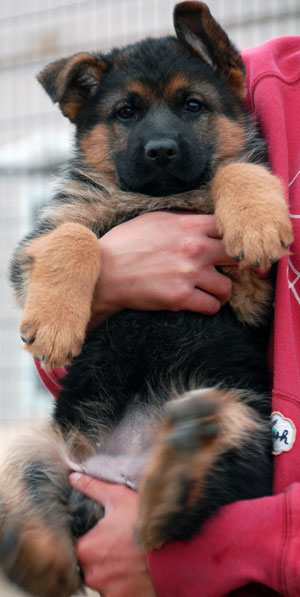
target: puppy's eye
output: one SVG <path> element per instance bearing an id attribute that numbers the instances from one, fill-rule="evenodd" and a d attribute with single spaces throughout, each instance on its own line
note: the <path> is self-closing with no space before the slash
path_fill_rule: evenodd
<path id="1" fill-rule="evenodd" d="M 186 112 L 190 112 L 194 113 L 201 112 L 204 108 L 204 107 L 203 103 L 196 99 L 192 99 L 194 98 L 187 100 L 184 105 L 184 109 Z"/>
<path id="2" fill-rule="evenodd" d="M 128 105 L 124 106 L 117 111 L 116 115 L 119 120 L 122 121 L 128 120 L 134 116 L 136 112 L 134 108 L 132 106 Z"/>

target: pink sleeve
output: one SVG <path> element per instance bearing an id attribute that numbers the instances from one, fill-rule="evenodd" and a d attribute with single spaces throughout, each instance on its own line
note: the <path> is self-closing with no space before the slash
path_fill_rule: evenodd
<path id="1" fill-rule="evenodd" d="M 43 384 L 50 393 L 55 397 L 56 399 L 61 388 L 60 380 L 66 375 L 67 371 L 67 367 L 57 367 L 50 370 L 47 370 L 42 367 L 39 361 L 35 360 L 34 362 L 38 373 L 41 380 Z"/>
<path id="2" fill-rule="evenodd" d="M 214 597 L 224 595 L 249 583 L 258 583 L 266 586 L 283 595 L 291 597 L 300 595 L 300 484 L 294 484 L 287 491 L 276 496 L 237 502 L 221 509 L 218 514 L 210 519 L 196 537 L 186 542 L 172 542 L 161 549 L 148 553 L 148 565 L 155 589 L 158 597 L 191 597 L 191 595 Z M 259 595 L 259 589 L 252 594 Z"/>

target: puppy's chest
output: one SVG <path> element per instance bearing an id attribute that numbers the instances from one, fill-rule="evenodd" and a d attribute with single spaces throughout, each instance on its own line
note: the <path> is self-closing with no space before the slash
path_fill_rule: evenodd
<path id="1" fill-rule="evenodd" d="M 170 196 L 158 197 L 122 192 L 116 185 L 92 186 L 72 181 L 62 182 L 60 191 L 46 207 L 43 212 L 43 217 L 49 219 L 55 227 L 68 222 L 74 222 L 79 223 L 93 230 L 99 238 L 113 227 L 144 213 L 162 210 L 166 211 L 189 212 L 204 214 L 210 214 L 214 212 L 211 196 L 211 191 L 209 185 L 187 193 Z"/>

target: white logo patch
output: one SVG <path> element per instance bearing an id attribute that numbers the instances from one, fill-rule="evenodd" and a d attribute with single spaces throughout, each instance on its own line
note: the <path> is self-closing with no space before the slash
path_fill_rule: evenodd
<path id="1" fill-rule="evenodd" d="M 275 455 L 283 453 L 291 450 L 295 441 L 296 435 L 296 429 L 295 425 L 292 420 L 283 416 L 278 410 L 272 413 L 271 421 L 272 420 L 273 453 Z"/>

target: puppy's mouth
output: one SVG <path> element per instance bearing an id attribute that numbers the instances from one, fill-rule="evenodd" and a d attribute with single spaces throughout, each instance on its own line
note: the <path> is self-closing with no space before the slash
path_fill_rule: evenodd
<path id="1" fill-rule="evenodd" d="M 141 181 L 141 184 L 137 177 L 129 180 L 119 179 L 119 183 L 122 190 L 128 192 L 132 192 L 155 197 L 176 195 L 199 189 L 205 185 L 211 179 L 211 168 L 207 167 L 200 175 L 192 179 L 186 180 L 179 177 L 167 175 L 162 173 L 145 182 Z"/>

